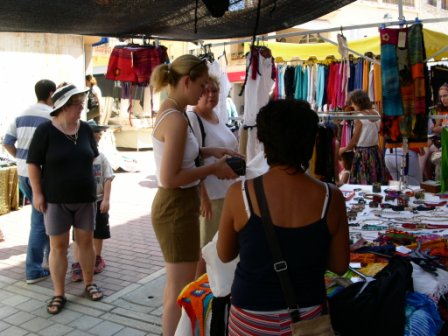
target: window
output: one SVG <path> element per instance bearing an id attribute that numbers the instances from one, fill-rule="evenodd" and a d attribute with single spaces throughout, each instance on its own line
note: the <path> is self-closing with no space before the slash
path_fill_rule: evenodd
<path id="1" fill-rule="evenodd" d="M 414 7 L 415 6 L 414 2 L 416 1 L 412 0 L 404 0 L 403 3 L 406 6 Z M 383 0 L 383 3 L 396 4 L 398 4 L 398 0 Z M 436 3 L 436 0 L 435 1 Z"/>
<path id="2" fill-rule="evenodd" d="M 437 7 L 437 0 L 427 0 L 427 4 L 432 6 Z"/>
<path id="3" fill-rule="evenodd" d="M 441 0 L 441 8 L 445 10 L 447 10 L 448 8 L 448 0 Z"/>

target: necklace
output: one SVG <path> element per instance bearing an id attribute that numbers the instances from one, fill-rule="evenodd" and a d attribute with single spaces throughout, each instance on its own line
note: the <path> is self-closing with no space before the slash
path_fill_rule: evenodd
<path id="1" fill-rule="evenodd" d="M 69 135 L 65 133 L 64 132 L 65 137 L 71 141 L 76 145 L 77 144 L 78 134 L 78 129 L 74 135 Z"/>
<path id="2" fill-rule="evenodd" d="M 175 107 L 179 109 L 179 105 L 176 99 L 169 97 L 165 98 L 168 100 L 169 100 L 175 104 Z"/>
<path id="3" fill-rule="evenodd" d="M 63 124 L 60 124 L 62 131 L 62 132 L 66 138 L 72 142 L 76 145 L 77 144 L 78 136 L 79 127 L 79 123 L 77 123 L 76 128 L 76 132 L 72 135 L 66 133 L 65 130 L 66 128 L 61 125 Z"/>

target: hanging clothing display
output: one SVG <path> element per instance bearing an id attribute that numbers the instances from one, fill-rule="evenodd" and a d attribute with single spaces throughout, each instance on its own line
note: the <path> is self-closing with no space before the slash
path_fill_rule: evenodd
<path id="1" fill-rule="evenodd" d="M 423 38 L 423 24 L 419 23 L 408 27 L 396 28 L 380 28 L 381 46 L 382 92 L 383 123 L 382 128 L 387 144 L 402 142 L 402 137 L 406 137 L 415 146 L 426 146 L 427 140 L 428 91 L 428 72 L 424 62 L 426 57 Z"/>
<path id="2" fill-rule="evenodd" d="M 115 46 L 110 56 L 105 77 L 110 80 L 120 82 L 121 94 L 121 99 L 129 99 L 129 105 L 128 109 L 129 119 L 129 124 L 133 126 L 132 117 L 134 106 L 131 100 L 136 99 L 142 102 L 145 96 L 145 89 L 149 84 L 150 79 L 153 69 L 160 64 L 169 62 L 169 58 L 167 52 L 167 48 L 163 46 L 141 45 L 133 44 L 123 45 Z M 152 111 L 155 106 L 151 106 Z M 151 98 L 151 104 L 153 103 Z"/>
<path id="3" fill-rule="evenodd" d="M 354 61 L 345 60 L 339 61 L 334 60 L 322 62 L 309 61 L 304 64 L 294 65 L 278 64 L 273 99 L 278 99 L 291 98 L 305 100 L 311 104 L 312 108 L 318 111 L 341 110 L 345 106 L 348 93 L 355 89 L 362 89 L 365 85 L 368 91 L 377 104 L 380 105 L 377 99 L 381 99 L 380 66 L 364 59 L 360 58 Z"/>
<path id="4" fill-rule="evenodd" d="M 128 82 L 144 86 L 148 85 L 152 71 L 156 66 L 169 60 L 166 47 L 162 46 L 157 47 L 149 45 L 142 45 L 131 44 L 133 45 L 118 46 L 114 47 L 110 56 L 106 75 L 105 77 L 110 80 Z"/>
<path id="5" fill-rule="evenodd" d="M 227 97 L 231 88 L 231 85 L 226 72 L 221 65 L 217 60 L 213 60 L 213 62 L 209 63 L 208 66 L 209 70 L 209 74 L 215 76 L 219 81 L 219 100 L 218 104 L 214 109 L 214 110 L 218 117 L 220 122 L 224 124 L 229 123 L 229 118 L 227 110 L 227 105 L 226 103 Z"/>
<path id="6" fill-rule="evenodd" d="M 246 161 L 250 161 L 260 150 L 261 145 L 257 139 L 256 126 L 256 117 L 261 107 L 265 106 L 269 100 L 269 95 L 274 85 L 274 80 L 276 77 L 276 71 L 273 58 L 270 50 L 265 47 L 253 46 L 247 58 L 247 62 L 248 70 L 244 96 L 245 100 L 244 115 L 244 127 L 247 131 Z"/>

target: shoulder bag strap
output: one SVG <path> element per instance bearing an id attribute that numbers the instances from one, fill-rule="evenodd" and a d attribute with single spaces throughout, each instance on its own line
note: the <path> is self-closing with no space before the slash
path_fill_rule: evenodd
<path id="1" fill-rule="evenodd" d="M 205 139 L 206 135 L 203 123 L 201 117 L 194 111 L 193 111 L 197 118 L 199 124 L 201 135 L 202 143 L 202 147 L 205 147 Z"/>
<path id="2" fill-rule="evenodd" d="M 286 261 L 283 259 L 281 251 L 272 222 L 263 187 L 262 176 L 260 176 L 254 179 L 254 186 L 257 202 L 260 209 L 262 221 L 274 262 L 273 267 L 279 278 L 280 283 L 292 322 L 296 322 L 300 320 L 299 305 L 296 303 L 294 290 L 290 276 L 288 273 L 288 267 Z"/>

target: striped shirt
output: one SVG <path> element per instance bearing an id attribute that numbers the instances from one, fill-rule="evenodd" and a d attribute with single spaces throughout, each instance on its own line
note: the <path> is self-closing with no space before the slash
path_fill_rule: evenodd
<path id="1" fill-rule="evenodd" d="M 31 106 L 17 117 L 14 120 L 11 124 L 3 140 L 3 144 L 8 145 L 16 146 L 16 155 L 18 174 L 20 176 L 28 177 L 28 173 L 26 160 L 28 153 L 28 149 L 36 128 L 42 123 L 51 119 L 50 113 L 53 109 L 49 106 L 41 103 L 37 103 Z"/>

